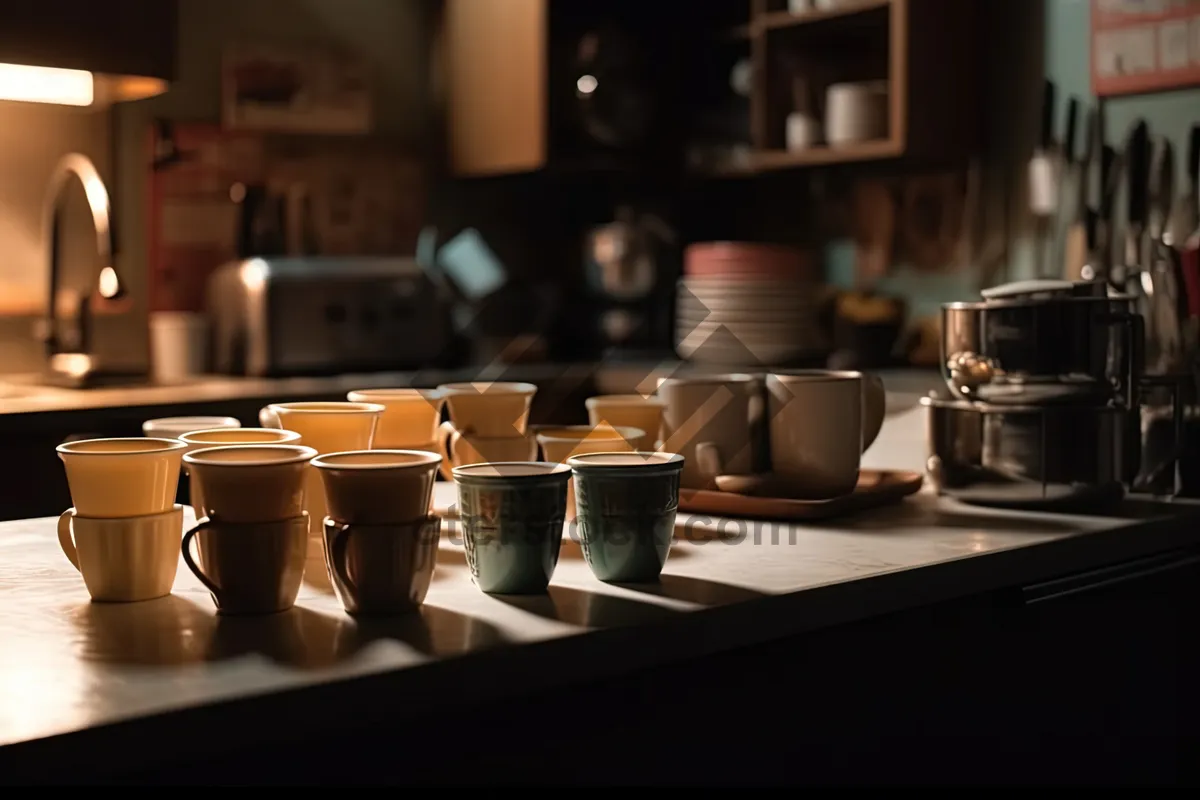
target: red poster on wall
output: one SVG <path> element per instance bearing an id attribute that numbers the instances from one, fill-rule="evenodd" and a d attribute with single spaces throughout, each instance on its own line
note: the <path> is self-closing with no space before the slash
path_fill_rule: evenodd
<path id="1" fill-rule="evenodd" d="M 1200 85 L 1200 0 L 1091 0 L 1091 77 L 1093 93 L 1101 97 L 1159 91 Z"/>

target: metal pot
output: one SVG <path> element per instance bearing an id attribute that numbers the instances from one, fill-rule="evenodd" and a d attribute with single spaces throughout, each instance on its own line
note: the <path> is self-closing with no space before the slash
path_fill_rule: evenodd
<path id="1" fill-rule="evenodd" d="M 1136 314 L 1132 297 L 1096 295 L 1089 285 L 1065 284 L 1069 290 L 1028 289 L 1024 292 L 992 290 L 984 301 L 946 304 L 942 310 L 941 371 L 950 391 L 959 399 L 998 404 L 1035 405 L 1050 403 L 1090 405 L 1117 404 L 1132 408 L 1134 401 L 1133 388 L 1142 371 L 1144 335 L 1141 317 Z"/>
<path id="2" fill-rule="evenodd" d="M 1138 468 L 1137 416 L 1122 408 L 1106 406 L 999 406 L 930 397 L 920 400 L 927 411 L 928 477 L 938 493 L 970 503 L 995 507 L 1038 509 L 1095 508 L 1100 502 L 1120 500 Z"/>

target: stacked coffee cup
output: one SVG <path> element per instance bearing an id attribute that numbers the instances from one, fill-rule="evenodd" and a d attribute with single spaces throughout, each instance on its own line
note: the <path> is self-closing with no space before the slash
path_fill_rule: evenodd
<path id="1" fill-rule="evenodd" d="M 316 451 L 309 447 L 293 444 L 256 444 L 210 447 L 189 452 L 183 457 L 199 490 L 198 523 L 183 536 L 181 547 L 183 559 L 196 578 L 209 590 L 220 614 L 262 614 L 286 610 L 294 606 L 304 574 L 309 521 L 305 506 L 305 475 Z"/>
<path id="2" fill-rule="evenodd" d="M 56 447 L 66 472 L 73 507 L 61 514 L 57 533 L 64 553 L 81 575 L 93 600 L 126 602 L 148 600 L 170 594 L 175 580 L 183 521 L 182 507 L 175 503 L 184 444 L 171 438 L 116 438 L 69 442 Z"/>
<path id="3" fill-rule="evenodd" d="M 328 514 L 323 521 L 323 545 L 329 580 L 344 609 L 350 614 L 389 614 L 410 611 L 423 603 L 432 579 L 440 536 L 440 519 L 430 514 L 433 488 L 442 458 L 435 453 L 417 450 L 361 450 L 319 455 L 312 462 L 322 481 Z"/>
<path id="4" fill-rule="evenodd" d="M 437 388 L 444 397 L 450 419 L 441 426 L 438 436 L 438 448 L 442 456 L 442 475 L 448 480 L 454 480 L 453 467 L 488 462 L 492 463 L 530 461 L 536 460 L 538 444 L 528 429 L 529 414 L 537 388 L 534 384 L 515 382 L 445 383 Z"/>

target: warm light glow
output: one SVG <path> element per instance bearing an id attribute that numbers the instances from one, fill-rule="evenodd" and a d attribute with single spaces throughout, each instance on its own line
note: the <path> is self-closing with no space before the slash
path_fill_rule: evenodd
<path id="1" fill-rule="evenodd" d="M 0 64 L 0 99 L 15 101 L 48 103 L 75 106 L 88 106 L 93 103 L 95 95 L 94 77 L 90 72 L 77 70 L 10 64 Z"/>
<path id="2" fill-rule="evenodd" d="M 83 377 L 92 371 L 93 364 L 90 356 L 82 353 L 57 353 L 50 358 L 50 366 L 53 371 L 76 378 Z"/>
<path id="3" fill-rule="evenodd" d="M 257 291 L 262 289 L 266 282 L 268 271 L 268 266 L 264 260 L 257 258 L 249 261 L 241 267 L 241 278 L 246 288 L 251 291 Z"/>
<path id="4" fill-rule="evenodd" d="M 580 95 L 589 95 L 595 92 L 598 87 L 598 80 L 592 75 L 586 74 L 578 78 L 577 83 L 577 90 Z"/>
<path id="5" fill-rule="evenodd" d="M 106 266 L 100 271 L 98 283 L 98 290 L 101 296 L 107 299 L 111 299 L 115 298 L 120 294 L 121 290 L 119 279 L 115 270 L 110 266 Z"/>

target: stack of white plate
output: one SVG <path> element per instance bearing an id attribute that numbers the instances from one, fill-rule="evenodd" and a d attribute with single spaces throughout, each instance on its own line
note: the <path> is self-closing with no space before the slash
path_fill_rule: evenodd
<path id="1" fill-rule="evenodd" d="M 829 349 L 828 334 L 822 328 L 819 311 L 823 300 L 822 287 L 810 281 L 689 276 L 680 279 L 677 289 L 676 348 L 680 357 L 694 362 L 730 365 L 756 365 L 779 366 L 824 354 Z"/>

